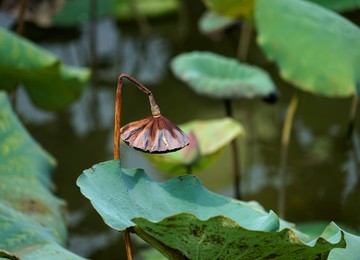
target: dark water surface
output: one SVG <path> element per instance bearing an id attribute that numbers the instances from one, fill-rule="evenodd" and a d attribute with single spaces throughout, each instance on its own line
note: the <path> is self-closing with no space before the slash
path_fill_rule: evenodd
<path id="1" fill-rule="evenodd" d="M 117 23 L 109 18 L 99 20 L 97 27 L 97 83 L 87 89 L 79 101 L 64 112 L 52 113 L 36 110 L 21 90 L 18 96 L 18 110 L 31 133 L 59 162 L 54 178 L 58 195 L 68 202 L 70 227 L 69 246 L 73 252 L 92 259 L 126 259 L 121 234 L 109 229 L 81 193 L 75 183 L 82 171 L 99 162 L 112 159 L 114 98 L 117 76 L 124 71 L 136 77 L 153 91 L 164 115 L 179 124 L 196 119 L 222 118 L 225 112 L 222 102 L 199 96 L 173 77 L 167 63 L 177 53 L 194 50 L 207 50 L 234 57 L 236 52 L 239 29 L 235 28 L 222 41 L 211 41 L 197 31 L 197 20 L 203 11 L 201 3 L 186 2 L 186 15 L 176 15 L 149 22 L 153 29 L 150 36 L 142 36 L 136 23 Z M 337 221 L 360 231 L 360 208 L 359 155 L 345 143 L 345 136 L 351 99 L 329 99 L 302 93 L 296 116 L 289 150 L 286 210 L 286 219 L 295 222 L 314 220 Z M 257 200 L 268 210 L 277 208 L 278 169 L 280 154 L 280 139 L 283 119 L 294 88 L 282 81 L 278 75 L 276 66 L 268 62 L 257 46 L 254 35 L 250 48 L 249 63 L 258 65 L 271 72 L 281 94 L 279 102 L 272 106 L 259 100 L 234 102 L 235 116 L 244 126 L 247 132 L 247 138 L 240 141 L 243 178 L 242 188 L 245 200 Z M 62 42 L 46 41 L 46 36 L 38 37 L 40 43 L 64 59 L 67 64 L 90 65 L 89 26 L 85 24 L 80 30 L 69 34 L 76 36 Z M 233 196 L 230 152 L 228 148 L 219 161 L 198 176 L 207 188 L 229 196 Z M 147 98 L 135 87 L 126 84 L 123 93 L 123 123 L 139 119 L 150 113 Z M 166 180 L 168 176 L 157 171 L 140 153 L 124 147 L 123 152 L 124 168 L 142 167 L 156 180 Z M 144 247 L 134 238 L 136 247 Z M 360 130 L 356 127 L 356 138 Z"/>

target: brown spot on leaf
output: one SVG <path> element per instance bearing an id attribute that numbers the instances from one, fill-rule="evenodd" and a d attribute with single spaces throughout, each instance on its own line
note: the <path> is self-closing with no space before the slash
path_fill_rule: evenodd
<path id="1" fill-rule="evenodd" d="M 37 201 L 33 199 L 24 199 L 23 201 L 22 199 L 20 206 L 20 210 L 25 213 L 35 213 L 42 214 L 44 215 L 49 214 L 49 209 L 46 205 L 39 201 Z"/>

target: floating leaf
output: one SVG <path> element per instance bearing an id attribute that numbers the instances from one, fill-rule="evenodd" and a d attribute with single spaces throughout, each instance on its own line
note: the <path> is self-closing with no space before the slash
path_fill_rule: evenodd
<path id="1" fill-rule="evenodd" d="M 206 11 L 201 17 L 198 24 L 199 30 L 204 34 L 216 34 L 237 23 L 237 19 L 221 15 L 211 11 Z"/>
<path id="2" fill-rule="evenodd" d="M 121 168 L 121 162 L 116 160 L 96 164 L 90 169 L 84 171 L 77 181 L 82 193 L 87 197 L 106 223 L 112 228 L 121 231 L 129 228 L 164 254 L 170 258 L 185 257 L 192 259 L 201 258 L 208 259 L 217 256 L 221 258 L 243 255 L 252 259 L 264 257 L 301 256 L 310 260 L 320 256 L 323 260 L 334 247 L 345 247 L 344 234 L 340 229 L 329 232 L 323 233 L 321 237 L 312 241 L 304 241 L 302 236 L 298 236 L 298 232 L 287 223 L 279 219 L 274 212 L 266 212 L 254 202 L 247 203 L 235 200 L 216 194 L 204 188 L 196 177 L 189 175 L 178 177 L 162 183 L 157 182 L 148 177 L 142 169 L 127 169 Z"/>
<path id="3" fill-rule="evenodd" d="M 316 3 L 325 7 L 333 10 L 339 12 L 341 12 L 355 9 L 360 8 L 360 1 L 358 0 L 340 0 L 342 1 L 336 0 L 307 0 Z"/>
<path id="4" fill-rule="evenodd" d="M 184 53 L 177 56 L 171 61 L 171 69 L 175 76 L 189 85 L 196 93 L 216 98 L 224 99 L 247 98 L 252 98 L 257 97 L 266 98 L 276 94 L 276 89 L 269 75 L 263 70 L 257 67 L 240 63 L 235 59 L 222 56 L 214 53 L 194 51 L 195 52 Z"/>
<path id="5" fill-rule="evenodd" d="M 14 89 L 20 82 L 24 85 L 34 103 L 42 108 L 53 109 L 63 108 L 71 102 L 75 101 L 82 91 L 90 75 L 89 69 L 71 67 L 63 65 L 60 60 L 50 53 L 27 40 L 8 31 L 0 28 L 0 38 L 1 42 L 0 49 L 0 76 L 1 88 L 9 90 Z"/>
<path id="6" fill-rule="evenodd" d="M 90 16 L 90 12 L 91 4 L 93 4 L 93 1 L 85 0 L 66 0 L 64 5 L 60 12 L 54 16 L 52 20 L 52 24 L 58 26 L 77 26 L 84 22 L 87 22 L 91 20 Z M 99 1 L 96 1 L 96 14 L 95 18 L 97 19 L 106 15 L 110 15 L 112 9 L 111 4 L 111 0 L 103 0 Z"/>
<path id="7" fill-rule="evenodd" d="M 280 68 L 282 77 L 301 89 L 316 94 L 331 97 L 347 97 L 354 93 L 356 83 L 360 82 L 360 29 L 346 19 L 331 11 L 309 2 L 297 0 L 258 0 L 256 10 L 256 21 L 258 33 L 258 41 L 266 54 L 277 63 Z"/>
<path id="8" fill-rule="evenodd" d="M 138 13 L 143 16 L 149 17 L 156 17 L 176 12 L 179 8 L 179 4 L 178 0 L 133 0 L 134 4 L 136 7 Z M 130 20 L 135 18 L 134 12 L 131 7 L 131 2 L 129 1 L 117 0 L 113 0 L 113 13 L 118 19 L 123 20 Z"/>
<path id="9" fill-rule="evenodd" d="M 14 256 L 20 256 L 26 259 L 49 259 L 55 256 L 63 259 L 67 257 L 70 259 L 81 259 L 63 248 L 67 235 L 63 212 L 64 210 L 64 202 L 53 195 L 51 191 L 52 186 L 51 179 L 51 175 L 56 161 L 34 141 L 11 110 L 10 104 L 5 93 L 0 91 L 0 235 L 0 250 Z"/>
<path id="10" fill-rule="evenodd" d="M 202 120 L 195 120 L 179 126 L 186 133 L 193 132 L 199 145 L 200 157 L 196 164 L 191 165 L 192 171 L 194 173 L 198 172 L 208 167 L 217 159 L 218 159 L 226 145 L 227 145 L 238 136 L 244 135 L 244 130 L 240 123 L 233 119 L 229 118 L 222 118 L 224 119 Z M 188 162 L 185 153 L 188 151 L 182 150 L 173 153 L 158 155 L 149 155 L 147 157 L 156 167 L 165 172 L 171 174 L 182 174 L 186 173 L 186 166 L 188 166 Z"/>
<path id="11" fill-rule="evenodd" d="M 221 0 L 203 0 L 204 4 L 211 10 L 220 14 L 227 16 L 234 17 L 239 18 L 237 17 L 249 18 L 252 16 L 254 8 L 254 0 L 225 0 L 227 1 Z"/>
<path id="12" fill-rule="evenodd" d="M 220 0 L 203 0 L 204 4 L 211 10 L 214 12 L 229 18 L 244 18 L 251 21 L 254 15 L 255 9 L 255 0 L 226 0 L 228 1 Z M 360 8 L 360 1 L 358 0 L 307 0 L 308 1 L 316 3 L 325 7 L 333 10 L 339 12 L 356 9 Z"/>

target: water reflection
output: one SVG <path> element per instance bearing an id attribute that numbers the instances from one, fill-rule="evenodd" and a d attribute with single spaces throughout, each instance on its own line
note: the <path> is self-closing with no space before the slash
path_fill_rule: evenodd
<path id="1" fill-rule="evenodd" d="M 93 131 L 100 129 L 109 129 L 113 126 L 114 108 L 114 91 L 108 88 L 97 87 L 96 89 L 92 88 L 87 88 L 83 94 L 78 102 L 70 107 L 71 116 L 70 121 L 76 133 L 80 136 L 84 136 Z"/>
<path id="2" fill-rule="evenodd" d="M 2 12 L 0 12 L 0 27 L 8 28 L 12 27 L 12 26 L 16 21 L 16 19 L 12 16 Z"/>
<path id="3" fill-rule="evenodd" d="M 106 232 L 97 232 L 93 234 L 85 234 L 87 235 L 79 234 L 72 234 L 69 240 L 69 244 L 68 246 L 69 250 L 75 253 L 84 257 L 89 258 L 98 251 L 103 250 L 116 242 L 120 240 L 121 233 L 114 230 L 109 230 Z"/>
<path id="4" fill-rule="evenodd" d="M 342 192 L 342 202 L 344 203 L 350 193 L 354 192 L 354 190 L 358 184 L 359 178 L 359 166 L 354 159 L 354 152 L 349 150 L 347 154 L 348 160 L 342 165 L 342 169 L 345 174 L 345 179 L 344 188 Z"/>
<path id="5" fill-rule="evenodd" d="M 56 118 L 56 114 L 53 112 L 46 111 L 34 106 L 27 93 L 24 88 L 25 87 L 19 87 L 16 91 L 16 104 L 15 106 L 18 113 L 23 121 L 27 123 L 30 123 L 38 125 L 45 124 L 52 122 L 57 119 Z"/>

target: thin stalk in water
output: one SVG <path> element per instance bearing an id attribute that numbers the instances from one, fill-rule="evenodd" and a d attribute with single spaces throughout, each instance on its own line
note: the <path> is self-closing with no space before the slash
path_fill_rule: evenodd
<path id="1" fill-rule="evenodd" d="M 141 14 L 137 6 L 137 1 L 133 0 L 128 0 L 128 1 L 131 11 L 133 14 L 140 28 L 141 33 L 144 35 L 148 35 L 151 31 L 152 30 L 150 25 L 148 22 L 148 21 L 145 16 Z"/>
<path id="2" fill-rule="evenodd" d="M 241 191 L 241 172 L 240 168 L 239 151 L 237 141 L 235 138 L 231 143 L 232 158 L 233 164 L 233 172 L 234 184 L 235 198 L 240 200 L 242 198 Z M 225 102 L 226 114 L 227 116 L 233 118 L 233 114 L 231 100 L 227 99 L 223 102 Z"/>
<path id="3" fill-rule="evenodd" d="M 240 62 L 245 62 L 247 59 L 248 53 L 251 37 L 251 27 L 245 22 L 243 22 L 240 34 L 237 53 L 237 57 Z"/>
<path id="4" fill-rule="evenodd" d="M 187 165 L 185 166 L 186 174 L 192 175 L 193 173 L 193 167 L 191 165 Z"/>
<path id="5" fill-rule="evenodd" d="M 293 120 L 298 104 L 298 95 L 295 91 L 291 100 L 287 111 L 286 116 L 284 123 L 282 132 L 281 147 L 281 151 L 279 171 L 279 178 L 280 182 L 278 198 L 278 213 L 280 217 L 285 218 L 285 210 L 286 188 L 286 168 L 288 156 L 288 150 Z"/>
<path id="6" fill-rule="evenodd" d="M 242 199 L 241 188 L 241 177 L 240 154 L 237 141 L 236 139 L 231 142 L 231 146 L 233 161 L 234 178 L 235 198 L 240 200 Z M 251 27 L 245 22 L 243 22 L 240 34 L 238 46 L 237 51 L 237 59 L 241 62 L 246 62 L 251 38 Z M 225 100 L 226 112 L 228 116 L 233 118 L 232 104 L 230 100 Z M 247 105 L 246 108 L 247 116 L 251 113 L 250 109 Z"/>
<path id="7" fill-rule="evenodd" d="M 23 35 L 24 34 L 25 26 L 24 20 L 25 16 L 25 12 L 27 4 L 27 0 L 21 0 L 20 2 L 19 9 L 19 13 L 18 17 L 16 33 L 19 35 Z"/>
<path id="8" fill-rule="evenodd" d="M 352 137 L 356 120 L 357 112 L 358 101 L 358 97 L 357 93 L 354 93 L 352 97 L 351 107 L 350 110 L 348 126 L 347 137 L 348 141 L 351 142 Z"/>

